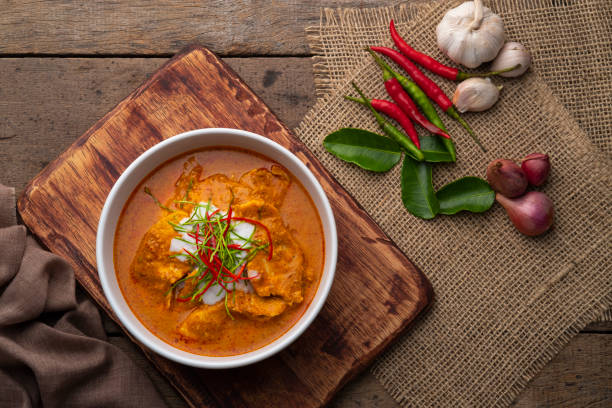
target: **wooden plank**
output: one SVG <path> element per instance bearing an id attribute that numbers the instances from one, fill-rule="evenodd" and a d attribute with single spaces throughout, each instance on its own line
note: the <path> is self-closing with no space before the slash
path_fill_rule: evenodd
<path id="1" fill-rule="evenodd" d="M 275 357 L 245 368 L 219 371 L 189 369 L 157 356 L 148 355 L 192 405 L 205 405 L 199 390 L 204 383 L 222 405 L 247 406 L 276 406 L 280 405 L 317 406 L 328 401 L 337 390 L 367 365 L 425 307 L 432 297 L 431 287 L 425 278 L 330 175 L 308 149 L 274 116 L 266 105 L 245 85 L 229 67 L 204 48 L 195 48 L 175 57 L 75 142 L 70 148 L 33 180 L 19 200 L 18 207 L 23 220 L 48 247 L 71 262 L 79 280 L 99 304 L 111 315 L 111 310 L 102 293 L 95 269 L 95 233 L 99 211 L 115 179 L 131 161 L 149 147 L 164 139 L 186 130 L 201 127 L 230 127 L 246 129 L 267 136 L 288 148 L 312 170 L 326 192 L 336 215 L 339 240 L 338 276 L 325 307 L 310 327 L 296 342 Z"/>
<path id="2" fill-rule="evenodd" d="M 26 183 L 65 148 L 94 121 L 105 113 L 167 59 L 140 58 L 136 59 L 114 58 L 83 59 L 79 58 L 42 58 L 0 59 L 0 132 L 0 136 L 15 135 L 11 140 L 0 140 L 0 181 L 22 190 Z M 310 105 L 314 102 L 310 58 L 229 58 L 225 59 L 280 117 L 286 123 L 292 127 L 296 125 Z M 550 367 L 561 358 L 564 368 L 555 367 L 564 372 L 586 370 L 575 381 L 577 386 L 593 395 L 593 373 L 588 371 L 589 367 L 597 368 L 596 362 L 612 361 L 612 349 L 592 347 L 587 343 L 598 341 L 596 337 L 580 334 L 541 372 L 519 397 L 518 404 L 528 395 L 534 401 L 543 401 L 550 387 L 563 395 L 560 399 L 568 402 L 573 394 L 564 393 L 565 383 Z M 392 407 L 392 401 L 373 377 L 366 372 L 347 385 L 332 402 L 331 406 L 341 408 L 364 406 Z M 130 355 L 141 363 L 171 407 L 183 407 L 174 388 L 158 386 L 159 381 L 168 384 L 133 344 Z M 585 330 L 591 332 L 612 333 L 612 322 L 591 323 Z M 113 322 L 105 317 L 105 328 L 110 335 L 117 335 L 121 329 Z M 127 344 L 127 338 L 111 337 L 113 343 Z M 574 342 L 580 342 L 583 353 L 572 352 Z M 534 387 L 535 383 L 549 384 L 547 387 Z M 602 379 L 612 383 L 612 374 Z M 42 149 L 31 149 L 41 143 Z"/>
<path id="3" fill-rule="evenodd" d="M 606 334 L 582 333 L 574 337 L 530 383 L 526 389 L 520 394 L 513 406 L 515 408 L 540 407 L 571 408 L 580 407 L 612 407 L 612 335 Z"/>
<path id="4" fill-rule="evenodd" d="M 96 1 L 82 2 L 63 0 L 53 2 L 26 0 L 11 0 L 3 2 L 0 18 L 0 54 L 110 54 L 151 55 L 176 53 L 188 44 L 196 42 L 203 44 L 221 55 L 306 55 L 310 53 L 306 40 L 305 27 L 319 24 L 321 7 L 376 7 L 397 3 L 390 0 L 344 0 L 340 1 L 322 0 L 311 1 L 255 0 L 235 2 L 220 0 L 209 0 L 205 2 L 194 0 L 169 2 L 157 0 L 120 0 L 109 2 Z"/>
<path id="5" fill-rule="evenodd" d="M 62 152 L 83 132 L 140 84 L 168 59 L 154 58 L 0 58 L 0 155 L 0 182 L 14 186 L 19 194 L 28 182 Z M 315 101 L 311 58 L 229 58 L 225 60 L 290 128 L 295 127 Z"/>
<path id="6" fill-rule="evenodd" d="M 361 374 L 343 388 L 329 404 L 329 408 L 356 408 L 365 407 L 388 408 L 399 408 L 400 406 L 386 391 L 380 382 L 368 371 Z"/>
<path id="7" fill-rule="evenodd" d="M 399 406 L 370 372 L 367 370 L 359 375 L 340 391 L 336 397 L 329 404 L 329 408 L 349 408 L 366 407 L 389 408 L 398 408 Z M 170 408 L 185 408 L 187 405 L 168 382 L 155 368 L 140 349 L 131 341 L 124 336 L 111 336 L 108 341 L 119 348 L 131 358 L 135 363 L 139 367 L 146 372 L 151 379 L 154 385 Z M 210 406 L 217 406 L 211 402 Z"/>
<path id="8" fill-rule="evenodd" d="M 580 333 L 575 337 L 544 367 L 519 396 L 511 407 L 516 408 L 541 407 L 558 408 L 595 407 L 612 407 L 612 336 L 608 334 Z M 395 408 L 400 406 L 387 395 L 384 389 L 370 373 L 364 373 L 344 388 L 330 404 L 330 408 L 349 408 L 366 407 Z"/>
<path id="9" fill-rule="evenodd" d="M 542 407 L 559 408 L 588 407 L 609 407 L 612 403 L 612 366 L 610 362 L 612 358 L 612 336 L 603 334 L 582 333 L 575 336 L 530 383 L 513 404 L 513 408 Z M 329 404 L 329 408 L 355 408 L 362 407 L 395 408 L 400 406 L 386 392 L 380 383 L 368 372 L 364 372 L 347 385 Z M 181 408 L 185 406 L 176 397 L 175 393 L 153 369 L 137 347 L 124 338 L 111 337 L 111 342 L 119 347 L 131 357 L 140 366 L 150 374 L 155 385 L 172 408 Z"/>
<path id="10" fill-rule="evenodd" d="M 594 322 L 590 323 L 587 327 L 585 327 L 583 331 L 587 332 L 600 333 L 607 333 L 612 335 L 612 321 L 597 321 L 599 322 Z"/>

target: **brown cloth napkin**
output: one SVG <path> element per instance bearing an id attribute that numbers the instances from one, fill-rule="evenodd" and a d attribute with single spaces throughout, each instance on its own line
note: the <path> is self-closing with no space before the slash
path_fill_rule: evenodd
<path id="1" fill-rule="evenodd" d="M 27 233 L 25 226 L 16 224 L 14 189 L 0 185 L 0 407 L 166 407 L 150 380 L 120 350 L 107 342 L 98 310 L 87 298 L 75 295 L 75 281 L 73 271 L 66 261 L 42 249 Z"/>

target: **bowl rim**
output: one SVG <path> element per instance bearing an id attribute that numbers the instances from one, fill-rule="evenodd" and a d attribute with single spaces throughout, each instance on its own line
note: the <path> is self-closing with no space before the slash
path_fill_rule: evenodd
<path id="1" fill-rule="evenodd" d="M 225 369 L 249 365 L 267 358 L 277 353 L 299 338 L 317 316 L 325 303 L 334 280 L 337 260 L 337 232 L 335 218 L 328 197 L 317 179 L 304 163 L 289 150 L 273 140 L 249 131 L 227 128 L 205 128 L 187 131 L 168 138 L 149 148 L 134 160 L 123 172 L 113 185 L 106 199 L 100 215 L 96 237 L 96 260 L 98 274 L 104 294 L 110 305 L 112 310 L 129 333 L 151 350 L 164 357 L 185 365 L 211 369 Z M 314 189 L 320 201 L 320 205 L 311 197 L 323 224 L 325 217 L 329 222 L 328 226 L 329 236 L 325 234 L 325 225 L 323 225 L 325 243 L 326 259 L 329 252 L 329 269 L 324 268 L 319 285 L 311 302 L 293 326 L 271 342 L 259 348 L 242 354 L 218 357 L 195 354 L 178 348 L 162 340 L 147 328 L 134 313 L 128 305 L 129 312 L 120 307 L 111 287 L 113 280 L 117 281 L 114 268 L 114 259 L 107 260 L 101 255 L 109 244 L 113 253 L 114 249 L 114 237 L 116 229 L 108 231 L 111 208 L 116 200 L 120 200 L 120 188 L 138 168 L 149 161 L 157 152 L 185 139 L 219 133 L 234 135 L 254 140 L 278 152 L 298 167 Z M 128 319 L 130 313 L 134 316 L 145 330 L 136 329 Z M 149 336 L 159 339 L 167 348 L 158 346 Z M 110 244 L 103 239 L 110 233 L 112 237 Z M 166 160 L 171 160 L 189 151 L 173 155 Z M 267 153 L 261 153 L 252 148 L 244 148 L 269 157 Z M 120 203 L 122 209 L 130 196 Z M 316 298 L 320 291 L 322 295 L 315 304 Z M 221 144 L 202 147 L 227 146 Z M 105 265 L 110 262 L 110 272 Z M 305 184 L 302 178 L 298 178 L 301 184 Z M 323 279 L 326 274 L 330 275 L 328 279 Z M 120 290 L 123 300 L 128 303 Z M 240 147 L 236 145 L 229 146 Z"/>

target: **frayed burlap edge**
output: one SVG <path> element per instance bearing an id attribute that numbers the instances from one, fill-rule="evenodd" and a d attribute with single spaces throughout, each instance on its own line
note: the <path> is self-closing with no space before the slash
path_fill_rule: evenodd
<path id="1" fill-rule="evenodd" d="M 379 25 L 386 26 L 391 19 L 409 21 L 417 17 L 422 18 L 427 18 L 429 13 L 435 8 L 431 3 L 423 3 L 419 4 L 403 4 L 395 6 L 368 9 L 342 8 L 322 8 L 320 15 L 320 25 L 306 27 L 307 41 L 311 51 L 314 55 L 312 59 L 315 88 L 315 94 L 318 100 L 323 98 L 331 93 L 337 83 L 330 75 L 330 69 L 320 34 L 323 28 L 332 27 L 342 29 L 347 26 L 352 27 L 360 27 L 368 25 Z M 502 12 L 518 8 L 548 7 L 553 8 L 557 5 L 557 0 L 508 0 L 504 2 L 496 1 L 496 10 Z M 592 318 L 592 322 L 612 321 L 612 309 L 607 309 Z M 587 321 L 578 331 L 588 324 Z M 309 118 L 307 114 L 303 120 Z M 453 3 L 461 3 L 457 1 Z"/>
<path id="2" fill-rule="evenodd" d="M 601 302 L 595 305 L 589 310 L 576 320 L 574 324 L 567 329 L 564 333 L 555 340 L 545 353 L 535 360 L 519 379 L 511 386 L 509 391 L 501 397 L 495 403 L 494 408 L 503 408 L 511 405 L 528 384 L 558 353 L 568 342 L 590 323 L 598 320 L 610 312 L 610 308 L 612 305 L 612 293 L 609 293 Z M 392 392 L 387 388 L 393 398 L 398 399 L 399 395 L 397 391 Z"/>
<path id="3" fill-rule="evenodd" d="M 313 60 L 314 66 L 316 94 L 318 98 L 316 105 L 325 104 L 330 98 L 338 82 L 337 78 L 333 79 L 330 74 L 330 70 L 321 39 L 319 35 L 323 27 L 340 27 L 344 24 L 352 24 L 359 22 L 377 20 L 386 25 L 390 18 L 397 19 L 399 15 L 404 19 L 416 16 L 422 17 L 432 8 L 425 4 L 416 6 L 400 6 L 388 8 L 366 10 L 354 9 L 322 9 L 321 14 L 321 21 L 320 26 L 307 28 L 309 42 L 314 55 Z M 569 340 L 592 321 L 599 321 L 612 320 L 612 293 L 608 293 L 604 298 L 594 304 L 585 312 L 581 315 L 554 340 L 538 358 L 534 360 L 508 390 L 496 400 L 494 406 L 501 407 L 510 405 L 533 377 L 548 363 Z M 381 381 L 391 396 L 401 403 L 406 394 L 381 378 L 380 373 L 374 372 L 375 376 Z M 538 1 L 524 0 L 516 0 L 509 2 L 515 7 L 525 5 L 553 6 L 553 2 L 549 0 Z M 349 72 L 342 82 L 349 81 L 357 75 L 358 69 L 351 76 Z M 312 120 L 313 109 L 305 116 L 304 121 Z M 551 93 L 551 98 L 560 105 L 559 100 Z M 575 127 L 581 132 L 578 125 L 574 123 Z M 571 114 L 566 112 L 569 120 Z"/>
<path id="4" fill-rule="evenodd" d="M 414 4 L 402 4 L 394 6 L 364 9 L 358 8 L 321 8 L 319 26 L 307 26 L 305 30 L 308 45 L 312 54 L 315 89 L 316 96 L 320 97 L 330 92 L 334 84 L 329 74 L 330 70 L 325 53 L 320 34 L 323 28 L 335 27 L 341 29 L 352 26 L 361 27 L 368 25 L 386 26 L 391 19 L 409 21 L 418 16 L 423 19 L 428 17 L 428 13 L 435 9 L 435 3 L 423 3 Z M 501 13 L 510 10 L 530 8 L 546 8 L 553 9 L 565 0 L 495 0 L 495 11 Z M 448 9 L 461 3 L 461 0 L 455 0 L 448 3 Z"/>
<path id="5" fill-rule="evenodd" d="M 320 26 L 310 26 L 305 29 L 308 44 L 312 54 L 314 80 L 316 97 L 320 98 L 330 93 L 335 84 L 331 76 L 328 64 L 327 59 L 324 55 L 324 47 L 321 41 L 320 32 L 323 27 L 331 27 L 356 26 L 370 24 L 386 24 L 392 19 L 396 20 L 400 19 L 411 20 L 431 6 L 424 4 L 417 5 L 409 4 L 404 4 L 396 6 L 381 8 L 368 9 L 368 13 L 364 13 L 362 9 L 345 9 L 321 8 Z"/>
<path id="6" fill-rule="evenodd" d="M 608 309 L 599 316 L 592 321 L 599 322 L 605 322 L 612 321 L 612 309 Z"/>
<path id="7" fill-rule="evenodd" d="M 612 293 L 608 293 L 601 301 L 595 303 L 584 313 L 579 317 L 560 335 L 547 347 L 543 354 L 534 360 L 522 374 L 496 402 L 492 407 L 505 407 L 511 404 L 530 381 L 566 344 L 573 337 L 592 321 L 602 318 L 612 305 Z M 393 398 L 402 403 L 408 403 L 405 392 L 389 381 L 385 381 L 384 376 L 374 368 L 373 373 Z M 316 110 L 327 104 L 337 97 L 337 91 L 333 88 L 325 93 L 317 102 L 314 108 L 305 115 L 304 121 L 312 121 L 316 119 Z M 577 264 L 586 259 L 593 250 L 609 240 L 609 236 L 594 242 L 589 250 L 585 252 L 581 258 L 576 260 Z M 576 123 L 572 121 L 569 112 L 564 112 L 562 119 L 566 119 L 577 135 L 581 134 L 586 137 Z M 552 105 L 560 105 L 552 93 L 548 90 L 549 102 L 542 106 L 542 109 L 547 109 Z M 550 286 L 557 284 L 570 271 L 565 271 L 555 276 L 550 282 Z M 357 66 L 353 77 L 347 77 L 341 82 L 346 83 L 358 77 L 360 70 Z M 536 302 L 538 297 L 537 293 L 531 303 Z M 580 137 L 575 135 L 572 141 Z M 545 293 L 545 287 L 539 294 Z M 606 161 L 602 154 L 601 160 Z"/>
<path id="8" fill-rule="evenodd" d="M 583 2 L 564 0 L 487 0 L 486 5 L 504 17 L 509 38 L 524 42 L 533 52 L 535 62 L 533 67 L 588 135 L 594 145 L 607 154 L 612 156 L 612 140 L 609 136 L 609 131 L 612 127 L 612 115 L 609 110 L 612 100 L 612 55 L 608 41 L 612 36 L 612 10 L 605 0 L 587 0 Z M 440 7 L 446 9 L 459 4 L 461 0 L 449 2 L 437 0 L 373 9 L 322 9 L 319 26 L 306 28 L 306 32 L 314 54 L 316 95 L 321 97 L 333 87 L 333 83 L 350 71 L 359 50 L 355 47 L 367 45 L 361 41 L 373 32 L 386 31 L 387 19 L 393 18 L 403 23 L 409 32 L 417 28 L 420 22 L 430 25 L 441 18 Z M 377 45 L 392 45 L 390 38 Z M 436 51 L 433 56 L 444 57 Z M 545 35 L 547 30 L 551 35 Z M 324 32 L 324 38 L 319 37 Z"/>

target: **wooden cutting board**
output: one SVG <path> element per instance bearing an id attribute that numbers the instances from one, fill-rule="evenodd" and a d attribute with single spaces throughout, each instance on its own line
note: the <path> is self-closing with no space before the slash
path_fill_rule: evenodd
<path id="1" fill-rule="evenodd" d="M 432 298 L 432 290 L 428 281 L 341 186 L 335 181 L 316 158 L 226 64 L 205 48 L 195 46 L 187 49 L 167 62 L 147 81 L 79 138 L 71 147 L 33 179 L 19 200 L 18 207 L 23 220 L 51 251 L 68 259 L 74 268 L 77 279 L 109 315 L 119 324 L 103 294 L 96 271 L 95 244 L 97 224 L 105 200 L 114 182 L 128 165 L 143 152 L 162 140 L 188 130 L 211 127 L 239 128 L 266 136 L 287 148 L 299 157 L 315 175 L 328 195 L 336 218 L 339 241 L 339 254 L 335 281 L 325 306 L 311 326 L 296 342 L 279 354 L 255 365 L 224 371 L 195 369 L 177 364 L 144 349 L 147 356 L 193 407 L 206 406 L 206 398 L 202 390 L 207 389 L 223 406 L 244 407 L 314 407 L 326 404 L 337 390 L 371 362 L 426 306 Z"/>

